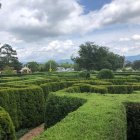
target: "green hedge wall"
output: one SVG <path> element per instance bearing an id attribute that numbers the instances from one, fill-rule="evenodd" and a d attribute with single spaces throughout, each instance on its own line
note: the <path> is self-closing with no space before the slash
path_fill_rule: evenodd
<path id="1" fill-rule="evenodd" d="M 130 103 L 125 103 L 126 105 L 127 121 L 127 140 L 140 140 L 140 103 L 136 103 L 128 102 Z"/>
<path id="2" fill-rule="evenodd" d="M 54 125 L 58 122 L 62 120 L 68 113 L 73 111 L 75 110 L 85 103 L 87 101 L 84 99 L 76 98 L 72 97 L 62 96 L 62 97 L 51 94 L 50 93 L 47 99 L 45 113 L 45 127 L 48 128 Z"/>
<path id="3" fill-rule="evenodd" d="M 109 85 L 111 86 L 107 86 L 108 90 L 108 93 L 115 94 L 129 94 L 133 92 L 133 86 L 129 85 Z"/>
<path id="4" fill-rule="evenodd" d="M 43 84 L 40 85 L 40 86 L 43 90 L 45 98 L 48 96 L 49 92 L 54 92 L 58 90 L 60 90 L 64 88 L 66 88 L 73 85 L 75 82 L 71 81 L 72 82 L 64 81 L 62 82 L 54 82 Z"/>
<path id="5" fill-rule="evenodd" d="M 23 128 L 27 128 L 36 126 L 44 121 L 44 105 L 45 103 L 44 96 L 43 92 L 41 88 L 37 86 L 30 86 L 32 87 L 20 88 L 12 89 L 12 88 L 0 90 L 0 106 L 2 106 L 10 115 L 16 129 L 17 130 Z"/>
<path id="6" fill-rule="evenodd" d="M 87 84 L 79 83 L 81 84 L 75 84 L 75 85 L 64 90 L 65 91 L 71 93 L 77 92 L 80 93 L 88 92 L 91 93 L 99 93 L 104 94 L 108 92 L 106 87 L 102 86 L 95 86 Z"/>
<path id="7" fill-rule="evenodd" d="M 16 139 L 15 136 L 15 132 L 13 124 L 11 119 L 8 113 L 1 107 L 0 108 L 0 140 L 15 140 Z"/>
<path id="8" fill-rule="evenodd" d="M 115 85 L 121 85 L 126 83 L 124 82 L 137 82 L 139 80 L 135 79 L 106 79 L 106 81 L 111 82 Z"/>

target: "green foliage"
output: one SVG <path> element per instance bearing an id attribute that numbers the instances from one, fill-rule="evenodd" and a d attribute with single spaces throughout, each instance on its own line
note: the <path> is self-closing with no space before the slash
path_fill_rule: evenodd
<path id="1" fill-rule="evenodd" d="M 57 92 L 57 96 L 67 95 L 65 96 L 70 97 L 86 99 L 88 101 L 84 104 L 77 110 L 73 112 L 68 114 L 65 118 L 46 131 L 37 138 L 34 139 L 37 140 L 47 140 L 45 139 L 54 140 L 126 140 L 127 138 L 127 126 L 126 113 L 126 109 L 124 105 L 124 102 L 140 102 L 140 94 L 135 95 L 131 94 L 114 95 L 106 94 L 105 95 L 95 94 L 65 94 L 62 92 Z"/>
<path id="2" fill-rule="evenodd" d="M 108 90 L 108 93 L 117 94 L 129 94 L 133 92 L 133 86 L 129 85 L 109 85 L 111 86 L 107 86 Z"/>
<path id="3" fill-rule="evenodd" d="M 27 66 L 32 70 L 30 71 L 34 72 L 38 71 L 39 67 L 39 64 L 37 62 L 33 61 L 31 62 L 29 62 L 25 65 L 29 65 Z"/>
<path id="4" fill-rule="evenodd" d="M 81 84 L 76 84 L 73 86 L 66 89 L 65 90 L 66 92 L 73 93 L 77 93 L 75 92 L 80 93 L 88 92 L 91 93 L 99 93 L 104 94 L 108 92 L 106 87 L 100 86 L 93 86 L 88 84 L 80 83 Z"/>
<path id="5" fill-rule="evenodd" d="M 97 78 L 102 79 L 110 79 L 114 78 L 114 75 L 112 71 L 108 69 L 103 69 L 98 73 Z"/>
<path id="6" fill-rule="evenodd" d="M 137 60 L 133 62 L 132 67 L 134 70 L 140 70 L 140 60 Z"/>
<path id="7" fill-rule="evenodd" d="M 79 77 L 87 79 L 91 78 L 90 77 L 90 73 L 86 71 L 83 71 L 79 73 Z"/>
<path id="8" fill-rule="evenodd" d="M 49 71 L 51 67 L 52 71 L 56 71 L 57 69 L 58 64 L 53 60 L 49 60 L 45 65 L 45 70 L 48 71 Z"/>
<path id="9" fill-rule="evenodd" d="M 14 50 L 13 50 L 11 46 L 7 44 L 4 44 L 4 45 L 0 47 L 0 68 L 2 69 L 6 66 L 12 67 L 17 70 L 19 70 L 20 69 L 22 64 L 19 62 L 17 57 L 15 56 L 17 56 L 17 52 Z"/>
<path id="10" fill-rule="evenodd" d="M 126 105 L 127 121 L 127 137 L 128 135 L 127 139 L 130 140 L 139 140 L 140 138 L 140 103 L 136 103 L 130 102 L 129 103 L 125 103 Z"/>
<path id="11" fill-rule="evenodd" d="M 1 107 L 0 108 L 0 140 L 15 140 L 16 139 L 15 136 L 15 132 L 13 124 L 11 119 L 8 113 Z"/>
<path id="12" fill-rule="evenodd" d="M 54 125 L 58 122 L 62 120 L 68 113 L 73 111 L 75 110 L 86 102 L 86 100 L 78 98 L 71 97 L 71 98 L 66 96 L 62 97 L 61 97 L 54 95 L 50 94 L 46 102 L 45 117 L 45 124 L 46 128 L 48 128 Z"/>
<path id="13" fill-rule="evenodd" d="M 45 96 L 45 100 L 46 98 L 50 92 L 54 92 L 58 90 L 60 90 L 64 88 L 66 88 L 70 86 L 76 82 L 69 82 L 63 81 L 65 82 L 54 82 L 42 84 L 40 86 L 43 90 Z"/>
<path id="14" fill-rule="evenodd" d="M 88 70 L 88 71 L 93 70 L 110 69 L 115 70 L 119 68 L 122 68 L 124 63 L 124 57 L 118 55 L 113 53 L 114 52 L 110 52 L 108 48 L 103 46 L 99 46 L 91 42 L 87 42 L 84 44 L 80 45 L 80 48 L 78 52 L 79 56 L 78 56 L 74 58 L 71 59 L 81 68 Z"/>
<path id="15" fill-rule="evenodd" d="M 14 88 L 16 89 L 9 88 L 1 90 L 0 91 L 0 106 L 1 106 L 9 113 L 12 120 L 16 129 L 27 128 L 36 126 L 43 122 L 44 118 L 44 104 L 45 102 L 43 92 L 41 88 L 36 86 L 29 86 L 31 87 L 21 88 Z"/>
<path id="16" fill-rule="evenodd" d="M 138 82 L 138 80 L 136 79 L 128 78 L 130 79 L 126 79 L 118 78 L 120 79 L 116 78 L 118 79 L 105 79 L 106 81 L 111 82 L 115 85 L 122 85 L 126 83 L 127 82 Z"/>
<path id="17" fill-rule="evenodd" d="M 45 72 L 45 64 L 39 64 L 38 68 L 39 72 Z"/>
<path id="18" fill-rule="evenodd" d="M 3 74 L 7 75 L 14 74 L 16 73 L 12 70 L 14 69 L 8 66 L 6 66 L 3 70 Z"/>

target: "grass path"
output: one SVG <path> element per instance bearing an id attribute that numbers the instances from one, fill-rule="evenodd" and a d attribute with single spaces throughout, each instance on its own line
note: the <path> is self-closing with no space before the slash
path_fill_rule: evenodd
<path id="1" fill-rule="evenodd" d="M 44 124 L 41 125 L 31 130 L 20 138 L 19 140 L 31 140 L 35 137 L 40 135 L 44 130 Z"/>

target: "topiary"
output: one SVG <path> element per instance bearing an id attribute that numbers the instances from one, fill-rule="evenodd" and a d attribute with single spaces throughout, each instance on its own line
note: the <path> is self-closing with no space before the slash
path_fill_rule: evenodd
<path id="1" fill-rule="evenodd" d="M 98 73 L 97 78 L 102 79 L 113 79 L 114 78 L 114 74 L 111 70 L 107 69 L 103 69 Z"/>

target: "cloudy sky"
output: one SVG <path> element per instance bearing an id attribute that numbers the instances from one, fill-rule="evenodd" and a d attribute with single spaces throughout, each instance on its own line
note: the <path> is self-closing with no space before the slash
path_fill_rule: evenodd
<path id="1" fill-rule="evenodd" d="M 49 59 L 57 59 L 57 60 L 70 58 L 71 54 L 75 55 L 78 49 L 78 46 L 82 43 L 89 41 L 95 42 L 96 44 L 103 45 L 109 47 L 111 51 L 123 55 L 133 55 L 140 54 L 140 0 L 22 0 L 0 0 L 2 4 L 0 11 L 0 43 L 3 44 L 7 43 L 17 50 L 20 61 L 36 61 L 41 62 L 46 61 Z"/>

